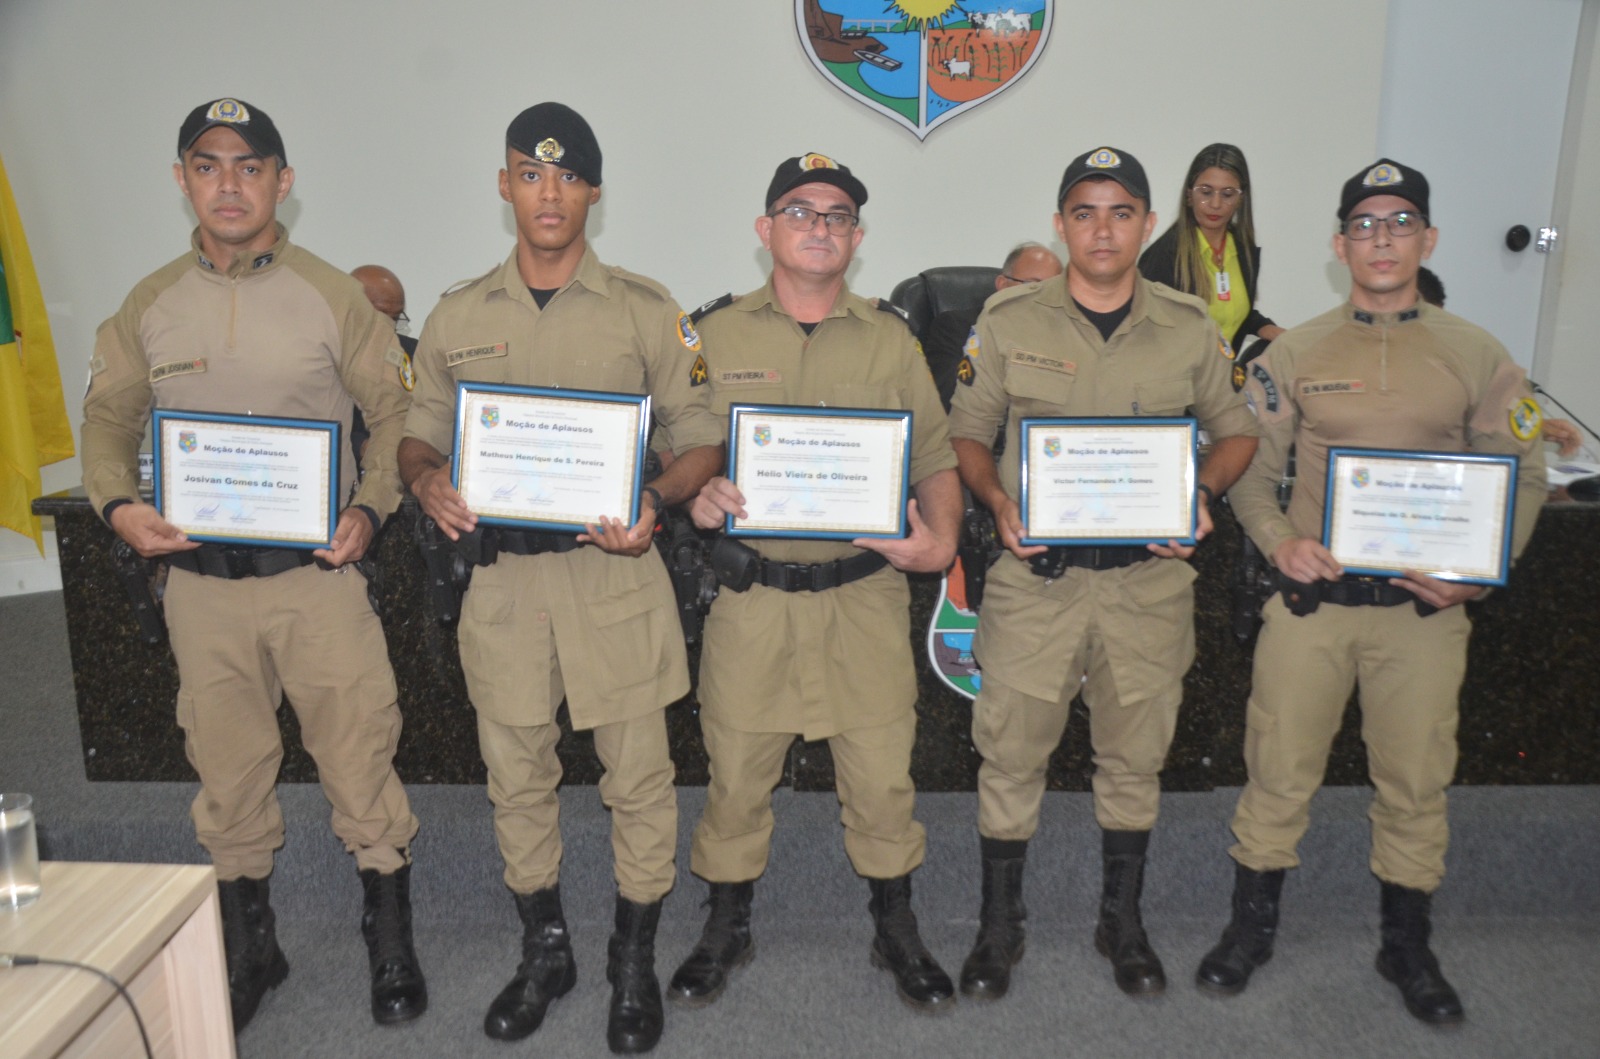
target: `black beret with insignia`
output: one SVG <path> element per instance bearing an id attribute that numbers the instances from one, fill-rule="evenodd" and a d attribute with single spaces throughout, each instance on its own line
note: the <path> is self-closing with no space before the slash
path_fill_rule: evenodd
<path id="1" fill-rule="evenodd" d="M 602 154 L 594 133 L 584 118 L 568 106 L 555 102 L 542 102 L 521 112 L 509 125 L 506 134 L 506 147 L 520 152 L 537 161 L 556 165 L 572 171 L 592 186 L 601 185 Z"/>

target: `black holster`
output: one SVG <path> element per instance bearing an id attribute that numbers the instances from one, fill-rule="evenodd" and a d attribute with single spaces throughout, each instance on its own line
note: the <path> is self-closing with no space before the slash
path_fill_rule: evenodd
<path id="1" fill-rule="evenodd" d="M 705 617 L 718 592 L 717 578 L 708 561 L 706 545 L 688 516 L 679 511 L 670 509 L 662 515 L 654 536 L 654 544 L 660 553 L 671 580 L 686 644 L 691 646 L 699 642 L 702 636 Z"/>
<path id="2" fill-rule="evenodd" d="M 460 549 L 441 532 L 435 520 L 419 511 L 415 529 L 415 535 L 425 563 L 427 578 L 426 592 L 429 610 L 435 621 L 444 628 L 455 624 L 459 617 L 463 595 L 470 582 L 472 564 L 468 562 Z"/>
<path id="3" fill-rule="evenodd" d="M 957 552 L 961 564 L 968 608 L 975 612 L 980 608 L 985 590 L 988 571 L 1004 550 L 1000 542 L 993 514 L 988 509 L 976 506 L 965 508 Z"/>
<path id="4" fill-rule="evenodd" d="M 162 565 L 159 560 L 147 559 L 141 556 L 126 542 L 119 538 L 112 545 L 112 558 L 115 571 L 125 590 L 138 627 L 141 641 L 150 646 L 160 645 L 167 640 L 167 631 L 163 615 L 152 583 Z"/>

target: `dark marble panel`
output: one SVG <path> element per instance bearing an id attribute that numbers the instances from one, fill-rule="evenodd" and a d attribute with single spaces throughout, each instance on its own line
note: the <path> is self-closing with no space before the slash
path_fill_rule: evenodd
<path id="1" fill-rule="evenodd" d="M 1480 784 L 1600 783 L 1600 566 L 1587 546 L 1595 536 L 1600 504 L 1548 504 L 1510 587 L 1473 606 L 1475 625 L 1462 704 L 1460 782 Z M 173 713 L 178 678 L 169 649 L 144 646 L 110 559 L 111 535 L 80 496 L 56 496 L 35 502 L 37 512 L 55 516 L 87 773 L 91 780 L 192 780 Z M 414 515 L 409 504 L 387 526 L 376 547 L 384 621 L 406 721 L 396 765 L 408 783 L 480 783 L 485 779 L 453 634 L 426 616 L 424 570 L 411 537 Z M 1197 663 L 1186 679 L 1186 698 L 1162 783 L 1170 790 L 1200 790 L 1243 783 L 1242 745 L 1251 656 L 1232 631 L 1231 584 L 1241 538 L 1237 525 L 1226 513 L 1196 559 Z M 919 725 L 912 774 L 922 790 L 972 790 L 979 761 L 969 738 L 970 702 L 939 682 L 925 662 L 919 665 Z M 701 785 L 708 779 L 693 692 L 666 712 L 679 783 Z M 1085 712 L 1079 702 L 1049 769 L 1049 786 L 1058 790 L 1087 790 L 1092 769 Z M 1364 784 L 1365 762 L 1357 707 L 1352 702 L 1329 764 L 1328 783 Z M 801 789 L 832 789 L 832 763 L 826 744 L 795 743 L 784 782 Z M 572 733 L 563 709 L 560 753 L 569 783 L 596 783 L 600 770 L 587 733 Z M 316 769 L 301 747 L 292 709 L 280 712 L 285 743 L 284 780 L 313 781 Z M 938 581 L 918 578 L 913 585 L 913 647 L 924 658 L 924 633 L 937 600 Z"/>

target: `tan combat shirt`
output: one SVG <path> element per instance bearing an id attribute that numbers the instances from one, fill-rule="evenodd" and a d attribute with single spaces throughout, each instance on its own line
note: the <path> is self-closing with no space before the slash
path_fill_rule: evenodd
<path id="1" fill-rule="evenodd" d="M 331 420 L 349 426 L 353 404 L 360 407 L 372 434 L 362 462 L 366 472 L 352 500 L 387 518 L 401 500 L 395 454 L 409 401 L 410 368 L 391 323 L 373 309 L 356 280 L 289 241 L 281 224 L 273 247 L 251 258 L 240 258 L 226 271 L 204 258 L 195 232 L 192 251 L 142 280 L 97 332 L 82 430 L 84 485 L 97 513 L 114 499 L 138 499 L 138 453 L 152 408 Z M 349 459 L 340 459 L 340 497 L 347 497 L 356 472 Z"/>
<path id="2" fill-rule="evenodd" d="M 801 733 L 808 739 L 825 738 L 844 730 L 887 723 L 915 706 L 916 686 L 909 645 L 909 592 L 904 574 L 888 567 L 863 579 L 827 591 L 789 593 L 758 585 L 741 594 L 723 589 L 708 618 L 698 692 L 704 711 L 718 722 L 743 731 Z M 938 393 L 911 330 L 902 319 L 843 289 L 831 310 L 809 337 L 779 303 L 769 283 L 701 319 L 714 406 L 725 425 L 733 403 L 780 404 L 912 410 L 911 482 L 956 466 Z M 753 538 L 744 541 L 767 557 L 788 562 L 817 563 L 862 553 L 847 541 L 811 541 Z"/>
<path id="3" fill-rule="evenodd" d="M 1527 543 L 1548 490 L 1536 411 L 1530 419 L 1524 401 L 1532 401 L 1525 376 L 1498 342 L 1482 328 L 1426 303 L 1400 313 L 1369 314 L 1347 303 L 1281 335 L 1262 356 L 1249 364 L 1243 393 L 1262 421 L 1263 440 L 1249 469 L 1229 494 L 1244 528 L 1269 558 L 1283 542 L 1296 537 L 1322 539 L 1329 448 L 1346 446 L 1448 452 L 1515 454 L 1520 458 L 1512 542 L 1513 559 Z M 1291 445 L 1295 446 L 1297 483 L 1287 512 L 1280 511 L 1276 495 Z"/>
<path id="4" fill-rule="evenodd" d="M 540 310 L 519 273 L 515 252 L 498 268 L 445 296 L 426 321 L 415 356 L 417 391 L 403 431 L 447 455 L 452 451 L 457 381 L 652 394 L 653 414 L 681 450 L 720 443 L 725 433 L 710 410 L 709 391 L 696 367 L 700 340 L 666 289 L 648 279 L 601 263 L 589 247 L 570 281 Z M 538 618 L 554 638 L 574 728 L 583 729 L 628 720 L 673 701 L 688 691 L 687 663 L 666 569 L 654 549 L 639 557 L 617 556 L 587 545 L 570 552 L 523 557 L 503 554 L 501 562 L 535 562 L 546 591 L 540 597 L 549 610 Z M 554 714 L 547 673 L 494 693 L 496 700 L 474 701 L 476 708 L 502 723 L 527 724 Z M 475 665 L 484 685 L 494 685 L 495 659 L 472 660 L 463 655 L 463 666 Z M 639 634 L 637 617 L 647 626 L 634 643 L 612 644 L 622 628 Z M 494 610 L 482 600 L 468 601 L 477 610 Z M 548 666 L 548 651 L 536 663 Z"/>

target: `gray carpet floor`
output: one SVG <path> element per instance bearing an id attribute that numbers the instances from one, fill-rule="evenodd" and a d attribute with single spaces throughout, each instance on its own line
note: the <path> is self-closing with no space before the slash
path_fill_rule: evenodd
<path id="1" fill-rule="evenodd" d="M 1192 987 L 1192 970 L 1225 921 L 1232 867 L 1224 853 L 1235 790 L 1168 795 L 1154 839 L 1145 902 L 1147 925 L 1172 982 L 1165 996 L 1138 1002 L 1118 993 L 1092 943 L 1098 873 L 1097 836 L 1088 795 L 1050 795 L 1027 872 L 1028 949 L 1007 999 L 987 1005 L 963 1000 L 947 1017 L 924 1017 L 899 1004 L 889 975 L 870 966 L 866 884 L 852 874 L 842 851 L 837 804 L 830 795 L 778 791 L 775 850 L 753 906 L 757 954 L 714 1006 L 694 1012 L 669 1005 L 659 1056 L 908 1056 L 1573 1057 L 1600 1056 L 1600 787 L 1458 788 L 1452 795 L 1451 873 L 1435 902 L 1435 949 L 1469 1009 L 1464 1025 L 1443 1031 L 1416 1023 L 1371 965 L 1377 942 L 1377 884 L 1367 871 L 1366 789 L 1330 787 L 1318 796 L 1301 868 L 1289 876 L 1278 953 L 1240 997 L 1219 1000 Z M 516 1045 L 490 1041 L 481 1034 L 482 1011 L 516 964 L 518 937 L 511 901 L 500 881 L 487 800 L 481 787 L 416 785 L 408 789 L 424 829 L 413 847 L 417 945 L 430 985 L 431 1010 L 413 1025 L 379 1028 L 366 1015 L 366 958 L 357 927 L 360 899 L 354 868 L 327 828 L 328 806 L 314 784 L 280 788 L 289 833 L 272 882 L 281 939 L 293 971 L 238 1040 L 244 1058 L 300 1057 L 606 1056 L 604 954 L 613 894 L 607 816 L 593 787 L 570 787 L 563 794 L 564 895 L 579 967 L 579 986 L 553 1006 L 542 1030 Z M 48 594 L 0 599 L 0 785 L 36 795 L 46 856 L 62 859 L 203 861 L 186 816 L 194 784 L 89 783 L 84 779 L 61 597 Z M 956 972 L 975 932 L 978 877 L 972 794 L 928 794 L 919 798 L 918 816 L 928 828 L 928 860 L 914 879 L 924 937 L 948 970 Z M 691 947 L 700 927 L 703 884 L 685 874 L 666 905 L 658 942 L 658 969 L 664 979 Z M 680 792 L 680 865 L 704 794 L 687 787 Z"/>

